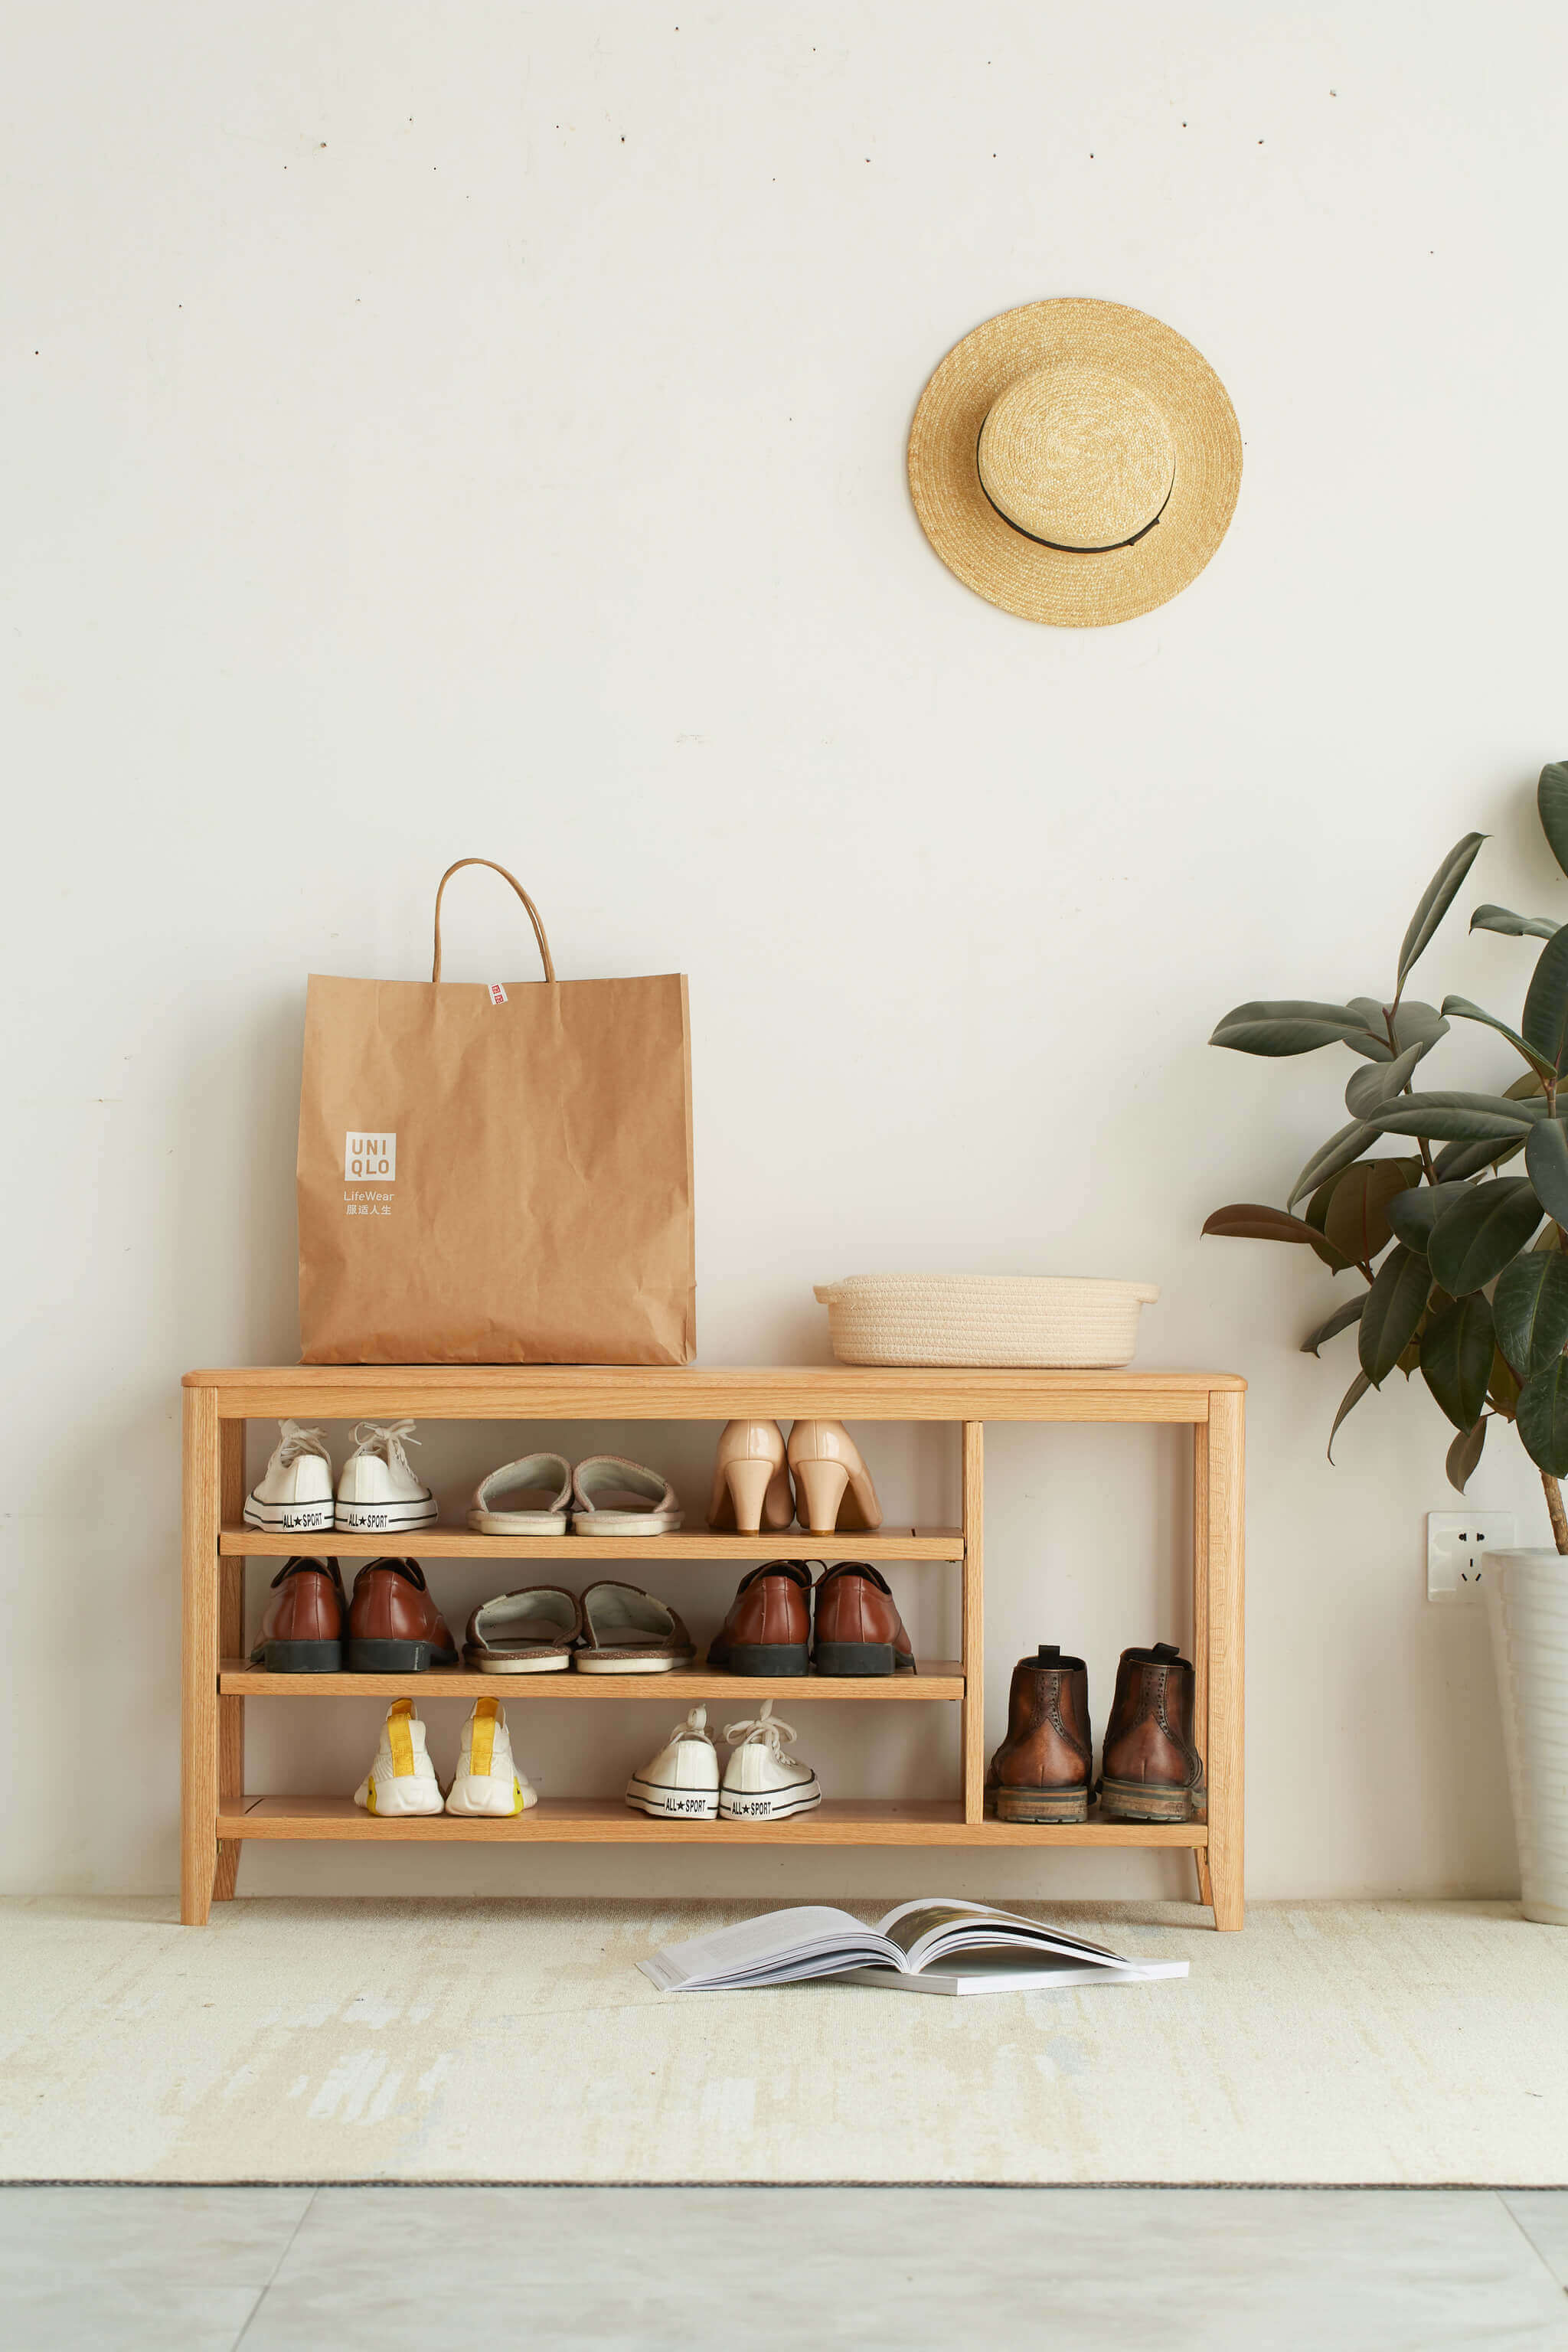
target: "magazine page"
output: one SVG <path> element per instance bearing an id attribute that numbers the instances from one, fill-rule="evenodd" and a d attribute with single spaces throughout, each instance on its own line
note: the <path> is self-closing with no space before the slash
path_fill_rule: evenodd
<path id="1" fill-rule="evenodd" d="M 878 1922 L 878 1931 L 905 1955 L 909 1969 L 918 1971 L 933 1956 L 984 1945 L 1021 1947 L 1065 1954 L 1109 1968 L 1127 1965 L 1121 1955 L 1045 1923 L 959 1898 L 922 1898 L 897 1906 Z"/>
<path id="2" fill-rule="evenodd" d="M 796 1906 L 765 1914 L 668 1947 L 637 1964 L 661 1989 L 675 1990 L 781 1982 L 877 1960 L 898 1966 L 898 1957 L 877 1933 L 847 1912 L 832 1906 Z"/>

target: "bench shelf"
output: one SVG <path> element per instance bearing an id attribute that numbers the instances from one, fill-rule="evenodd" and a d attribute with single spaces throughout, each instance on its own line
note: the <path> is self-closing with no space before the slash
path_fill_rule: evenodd
<path id="1" fill-rule="evenodd" d="M 212 1900 L 230 1898 L 246 1840 L 1007 1848 L 1163 1847 L 1193 1852 L 1199 1894 L 1220 1928 L 1239 1928 L 1243 1916 L 1243 1528 L 1245 1382 L 1230 1373 L 861 1369 L 847 1367 L 663 1368 L 383 1365 L 282 1367 L 192 1371 L 184 1382 L 182 1918 L 205 1923 Z M 285 1557 L 315 1541 L 343 1558 L 374 1557 L 391 1539 L 379 1535 L 269 1536 L 243 1527 L 246 1421 L 287 1416 L 303 1421 L 400 1417 L 517 1423 L 584 1420 L 714 1421 L 750 1416 L 956 1423 L 962 1450 L 963 1523 L 959 1528 L 884 1528 L 872 1538 L 681 1533 L 639 1539 L 486 1538 L 459 1526 L 433 1528 L 404 1541 L 423 1559 L 528 1560 L 593 1574 L 592 1563 L 626 1559 L 750 1563 L 778 1557 L 950 1561 L 962 1572 L 963 1655 L 889 1678 L 747 1678 L 701 1666 L 660 1676 L 420 1675 L 269 1675 L 243 1659 L 245 1559 Z M 1193 1612 L 1197 1736 L 1207 1767 L 1208 1818 L 1179 1826 L 1106 1822 L 1042 1828 L 1000 1823 L 984 1814 L 984 1424 L 987 1422 L 1167 1423 L 1190 1427 L 1194 1450 Z M 616 1800 L 547 1799 L 515 1819 L 373 1818 L 345 1796 L 244 1793 L 244 1714 L 247 1698 L 467 1697 L 486 1692 L 512 1703 L 592 1700 L 752 1706 L 754 1701 L 956 1704 L 962 1724 L 962 1791 L 951 1801 L 833 1800 L 799 1819 L 766 1824 L 650 1820 Z"/>

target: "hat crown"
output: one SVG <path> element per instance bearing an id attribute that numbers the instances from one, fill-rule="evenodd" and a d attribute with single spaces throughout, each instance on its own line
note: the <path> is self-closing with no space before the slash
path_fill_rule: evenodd
<path id="1" fill-rule="evenodd" d="M 1058 359 L 1016 378 L 1003 391 L 985 415 L 976 453 L 981 482 L 991 503 L 1015 528 L 1051 546 L 1082 551 L 1114 549 L 1135 538 L 1158 519 L 1173 489 L 1175 446 L 1168 421 L 1157 403 L 1127 377 L 1091 362 Z"/>

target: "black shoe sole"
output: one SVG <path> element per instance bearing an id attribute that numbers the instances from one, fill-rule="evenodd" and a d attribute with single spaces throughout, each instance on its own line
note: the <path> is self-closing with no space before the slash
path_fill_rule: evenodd
<path id="1" fill-rule="evenodd" d="M 349 1672 L 384 1674 L 420 1673 L 430 1669 L 456 1667 L 458 1662 L 457 1652 L 435 1651 L 429 1643 L 383 1639 L 351 1639 L 346 1645 L 346 1667 Z"/>
<path id="2" fill-rule="evenodd" d="M 342 1645 L 340 1642 L 320 1640 L 316 1641 L 270 1641 L 260 1643 L 251 1654 L 250 1663 L 262 1664 L 267 1671 L 277 1673 L 322 1673 L 342 1671 Z"/>
<path id="3" fill-rule="evenodd" d="M 743 1676 L 765 1678 L 805 1677 L 809 1672 L 809 1648 L 806 1643 L 792 1644 L 742 1643 L 731 1645 L 717 1658 L 710 1652 L 708 1662 L 713 1668 Z"/>
<path id="4" fill-rule="evenodd" d="M 817 1642 L 814 1661 L 819 1675 L 870 1677 L 892 1675 L 896 1671 L 915 1672 L 915 1662 L 912 1656 L 897 1653 L 892 1643 Z"/>

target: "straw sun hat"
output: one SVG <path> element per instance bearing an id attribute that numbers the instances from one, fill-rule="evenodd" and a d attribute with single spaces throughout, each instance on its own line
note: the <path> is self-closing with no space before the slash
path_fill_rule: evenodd
<path id="1" fill-rule="evenodd" d="M 1134 309 L 1094 299 L 1056 299 L 1022 306 L 990 320 L 956 344 L 930 378 L 917 408 L 908 448 L 910 489 L 922 528 L 942 561 L 966 584 L 994 604 L 1026 618 L 1062 626 L 1098 626 L 1135 617 L 1165 603 L 1196 576 L 1218 547 L 1235 509 L 1243 461 L 1238 425 L 1224 387 L 1200 354 L 1170 327 Z"/>

